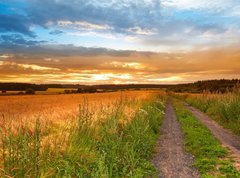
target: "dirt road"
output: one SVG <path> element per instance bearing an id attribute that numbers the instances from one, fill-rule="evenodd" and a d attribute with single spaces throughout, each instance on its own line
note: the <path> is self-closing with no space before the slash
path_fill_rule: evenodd
<path id="1" fill-rule="evenodd" d="M 184 145 L 183 136 L 180 124 L 177 120 L 175 112 L 172 105 L 170 101 L 167 102 L 166 109 L 163 124 L 161 130 L 161 136 L 159 140 L 158 141 L 158 146 L 157 150 L 159 151 L 155 156 L 153 160 L 153 164 L 159 169 L 160 173 L 159 177 L 162 178 L 196 178 L 200 177 L 198 172 L 192 165 L 194 161 L 193 157 L 189 154 L 184 151 Z"/>
<path id="2" fill-rule="evenodd" d="M 235 162 L 235 166 L 239 171 L 240 169 L 240 138 L 233 134 L 229 131 L 226 129 L 225 129 L 217 123 L 209 118 L 208 116 L 199 110 L 185 103 L 183 103 L 187 109 L 193 113 L 202 123 L 208 127 L 208 128 L 217 139 L 221 142 L 223 146 L 228 148 L 234 158 Z"/>

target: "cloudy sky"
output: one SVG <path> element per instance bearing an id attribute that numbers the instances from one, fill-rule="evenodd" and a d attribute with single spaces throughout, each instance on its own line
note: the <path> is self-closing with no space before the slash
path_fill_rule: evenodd
<path id="1" fill-rule="evenodd" d="M 234 0 L 119 0 L 0 0 L 0 82 L 62 83 L 98 84 L 119 83 L 177 83 L 190 82 L 198 80 L 228 78 L 240 78 L 240 0 Z"/>

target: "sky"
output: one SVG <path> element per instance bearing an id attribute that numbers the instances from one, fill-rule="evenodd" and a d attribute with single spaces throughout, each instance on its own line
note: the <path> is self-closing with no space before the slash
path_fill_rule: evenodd
<path id="1" fill-rule="evenodd" d="M 143 84 L 168 84 L 192 82 L 200 80 L 240 78 L 240 0 L 234 0 L 119 0 L 0 0 L 0 82 L 54 83 L 89 84 L 126 84 L 130 83 Z"/>

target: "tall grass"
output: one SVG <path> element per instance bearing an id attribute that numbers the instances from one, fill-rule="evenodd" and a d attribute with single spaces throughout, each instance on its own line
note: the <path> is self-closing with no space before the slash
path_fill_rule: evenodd
<path id="1" fill-rule="evenodd" d="M 240 135 L 240 90 L 236 90 L 236 91 L 230 93 L 222 94 L 213 94 L 209 93 L 201 94 L 195 94 L 181 95 L 180 97 L 190 104 L 198 108 L 202 111 L 206 113 L 212 118 L 218 122 L 225 127 L 229 129 L 235 133 L 235 134 Z"/>
<path id="2" fill-rule="evenodd" d="M 180 102 L 174 101 L 174 106 L 175 106 L 178 119 L 181 124 L 184 134 L 184 138 L 185 146 L 186 150 L 192 154 L 195 158 L 194 166 L 196 166 L 202 177 L 206 178 L 215 177 L 221 177 L 238 178 L 240 177 L 240 173 L 234 168 L 232 160 L 229 158 L 229 154 L 226 148 L 223 148 L 219 141 L 213 136 L 206 126 L 205 126 L 195 117 L 194 117 L 192 113 L 183 107 L 183 106 Z"/>
<path id="3" fill-rule="evenodd" d="M 3 130 L 1 133 L 1 149 L 2 155 L 1 153 L 3 164 L 3 174 L 5 174 L 9 175 L 9 172 L 10 173 L 19 177 L 23 177 L 25 175 L 29 172 L 32 172 L 32 175 L 37 175 L 39 171 L 39 165 L 40 147 L 41 143 L 40 139 L 41 135 L 41 131 L 40 127 L 41 127 L 39 120 L 37 118 L 35 125 L 35 129 L 33 132 L 25 128 L 18 128 L 17 133 L 12 131 L 10 128 L 5 134 Z"/>
<path id="4" fill-rule="evenodd" d="M 68 131 L 56 136 L 50 141 L 46 141 L 44 133 L 44 128 L 42 128 L 39 120 L 36 122 L 34 131 L 28 131 L 25 127 L 24 129 L 1 131 L 1 167 L 0 176 L 5 177 L 9 176 L 18 177 L 148 177 L 153 175 L 157 172 L 150 161 L 154 146 L 159 134 L 159 128 L 161 123 L 164 106 L 162 97 L 153 101 L 149 101 L 143 104 L 141 108 L 128 123 L 123 124 L 119 121 L 125 117 L 124 108 L 127 104 L 126 100 L 121 100 L 109 111 L 104 113 L 104 118 L 101 117 L 98 122 L 93 122 L 94 111 L 90 110 L 87 102 L 80 106 L 79 111 L 79 115 L 74 123 L 72 123 Z"/>

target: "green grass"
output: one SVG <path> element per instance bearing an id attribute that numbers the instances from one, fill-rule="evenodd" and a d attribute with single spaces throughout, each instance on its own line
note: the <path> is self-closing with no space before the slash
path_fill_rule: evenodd
<path id="1" fill-rule="evenodd" d="M 216 121 L 224 127 L 229 129 L 234 133 L 240 136 L 240 91 L 236 91 L 236 92 L 225 94 L 219 94 L 215 95 L 211 94 L 206 94 L 198 96 L 185 96 L 185 101 L 192 105 L 196 107 L 207 114 Z"/>
<path id="2" fill-rule="evenodd" d="M 150 161 L 156 141 L 159 136 L 159 130 L 162 120 L 163 111 L 164 107 L 162 98 L 159 98 L 154 101 L 145 103 L 132 119 L 132 121 L 125 126 L 120 124 L 119 120 L 124 117 L 123 109 L 127 102 L 119 101 L 111 112 L 105 113 L 106 121 L 92 125 L 92 118 L 93 114 L 88 108 L 86 104 L 80 107 L 79 116 L 75 124 L 71 127 L 69 134 L 64 137 L 56 137 L 49 143 L 44 143 L 44 130 L 38 120 L 34 131 L 28 131 L 25 129 L 20 129 L 17 131 L 2 131 L 1 148 L 1 159 L 3 162 L 0 171 L 0 176 L 5 177 L 9 176 L 18 177 L 149 177 L 156 174 L 156 170 Z"/>
<path id="3" fill-rule="evenodd" d="M 220 177 L 239 178 L 240 174 L 233 166 L 233 162 L 229 159 L 229 155 L 227 150 L 221 146 L 219 142 L 204 125 L 182 106 L 179 102 L 175 100 L 173 105 L 175 106 L 178 119 L 181 123 L 185 138 L 185 143 L 186 151 L 191 153 L 195 157 L 195 161 L 194 166 L 196 166 L 200 173 L 202 177 Z"/>

